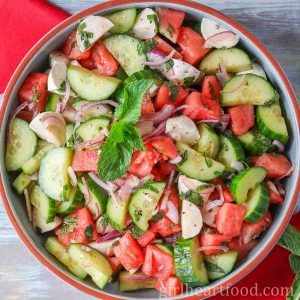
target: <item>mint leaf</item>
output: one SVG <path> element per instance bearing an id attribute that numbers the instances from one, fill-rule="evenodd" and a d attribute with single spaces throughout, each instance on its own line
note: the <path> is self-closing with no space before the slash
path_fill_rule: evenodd
<path id="1" fill-rule="evenodd" d="M 197 193 L 192 191 L 187 191 L 189 192 L 183 193 L 180 194 L 180 198 L 183 200 L 186 200 L 191 202 L 198 206 L 201 205 L 203 205 L 203 199 L 201 195 Z"/>
<path id="2" fill-rule="evenodd" d="M 151 221 L 153 222 L 151 223 L 156 223 L 163 218 L 164 214 L 165 213 L 161 211 L 156 214 L 157 215 L 152 216 Z"/>
<path id="3" fill-rule="evenodd" d="M 287 295 L 286 299 L 289 300 L 294 300 L 299 299 L 300 295 L 300 273 L 297 273 L 294 281 L 288 295 Z"/>
<path id="4" fill-rule="evenodd" d="M 93 236 L 94 228 L 92 225 L 90 225 L 86 227 L 84 231 L 85 235 L 86 235 L 86 239 L 87 241 L 91 241 Z"/>
<path id="5" fill-rule="evenodd" d="M 299 256 L 295 254 L 290 254 L 289 259 L 290 265 L 293 272 L 296 273 L 300 272 L 300 256 Z"/>
<path id="6" fill-rule="evenodd" d="M 152 50 L 158 43 L 157 41 L 152 38 L 153 39 L 150 39 L 144 42 L 141 41 L 138 46 L 137 48 L 138 52 L 140 55 L 145 54 L 146 54 Z"/>
<path id="7" fill-rule="evenodd" d="M 77 223 L 78 218 L 76 217 L 66 217 L 65 219 L 64 217 L 63 223 L 61 229 L 61 233 L 64 235 L 68 234 L 73 232 L 75 227 Z"/>
<path id="8" fill-rule="evenodd" d="M 287 249 L 293 253 L 299 255 L 300 257 L 300 232 L 294 227 L 290 225 L 289 224 L 285 232 L 279 241 L 278 244 L 283 247 Z"/>
<path id="9" fill-rule="evenodd" d="M 119 120 L 133 124 L 135 124 L 139 119 L 141 115 L 141 108 L 143 97 L 145 93 L 150 87 L 153 83 L 153 80 L 139 80 L 129 84 L 125 86 L 126 91 L 127 89 L 128 97 L 124 97 L 124 102 L 116 108 L 115 117 Z"/>

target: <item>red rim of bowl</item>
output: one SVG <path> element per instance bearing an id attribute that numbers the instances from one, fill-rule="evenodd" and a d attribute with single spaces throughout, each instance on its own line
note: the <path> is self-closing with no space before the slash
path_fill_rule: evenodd
<path id="1" fill-rule="evenodd" d="M 0 123 L 3 127 L 3 120 L 5 111 L 13 88 L 20 74 L 32 58 L 47 41 L 62 30 L 62 29 L 86 16 L 100 11 L 106 9 L 127 4 L 142 3 L 145 1 L 135 0 L 115 0 L 96 5 L 70 17 L 55 27 L 40 40 L 34 46 L 25 57 L 16 70 L 9 82 L 5 92 L 0 114 Z M 236 29 L 246 36 L 267 58 L 276 70 L 285 86 L 291 100 L 297 119 L 298 130 L 300 128 L 300 112 L 296 97 L 292 88 L 285 74 L 275 59 L 268 51 L 263 44 L 242 26 L 228 17 L 213 9 L 204 5 L 184 0 L 171 0 L 169 3 L 181 5 L 207 13 L 222 20 Z M 236 283 L 255 268 L 269 252 L 274 246 L 282 234 L 292 215 L 300 189 L 300 178 L 298 177 L 296 186 L 290 206 L 285 217 L 277 231 L 263 250 L 254 258 L 252 262 L 247 265 L 238 273 L 223 283 L 211 289 L 193 295 L 181 297 L 187 299 L 191 300 L 202 299 L 215 294 Z M 95 297 L 109 300 L 116 299 L 122 299 L 117 297 L 111 296 L 91 289 L 69 277 L 48 261 L 30 241 L 22 230 L 11 208 L 5 193 L 4 185 L 1 177 L 0 179 L 0 191 L 5 208 L 10 220 L 18 234 L 26 246 L 37 259 L 57 276 L 72 286 Z M 154 0 L 153 3 L 163 1 Z"/>

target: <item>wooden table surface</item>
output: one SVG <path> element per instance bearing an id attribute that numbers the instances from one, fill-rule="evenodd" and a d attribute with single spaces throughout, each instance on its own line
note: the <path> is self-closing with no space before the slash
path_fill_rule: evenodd
<path id="1" fill-rule="evenodd" d="M 242 24 L 263 42 L 279 62 L 288 76 L 296 92 L 298 99 L 300 99 L 300 86 L 299 82 L 300 74 L 300 0 L 226 0 L 222 1 L 218 0 L 203 0 L 198 2 L 200 2 L 219 10 Z M 4 211 L 2 203 L 0 203 L 0 210 L 0 300 L 31 300 L 40 299 L 71 300 L 75 299 L 86 300 L 93 298 L 71 287 L 56 277 L 41 265 L 24 246 L 15 232 Z M 100 2 L 99 0 L 49 0 L 54 4 L 71 13 L 87 8 Z"/>

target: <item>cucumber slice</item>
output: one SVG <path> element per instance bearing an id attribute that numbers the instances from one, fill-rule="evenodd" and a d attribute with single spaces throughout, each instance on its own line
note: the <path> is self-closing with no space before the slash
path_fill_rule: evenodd
<path id="1" fill-rule="evenodd" d="M 47 152 L 56 147 L 52 144 L 48 143 L 32 157 L 22 165 L 22 169 L 25 174 L 31 175 L 37 171 L 39 170 L 41 161 L 44 156 L 45 156 Z"/>
<path id="2" fill-rule="evenodd" d="M 46 223 L 44 219 L 39 212 L 39 210 L 35 207 L 33 207 L 32 215 L 33 221 L 33 223 L 36 229 L 38 229 L 40 233 L 43 233 L 51 231 L 62 224 L 62 218 L 56 215 L 53 221 L 54 222 Z"/>
<path id="3" fill-rule="evenodd" d="M 222 94 L 221 100 L 222 106 L 233 106 L 242 104 L 246 104 L 261 105 L 279 99 L 279 95 L 268 81 L 261 77 L 253 74 L 247 74 L 245 75 L 238 75 L 229 80 L 225 85 L 223 89 Z"/>
<path id="4" fill-rule="evenodd" d="M 165 182 L 155 182 L 151 183 L 147 183 L 143 186 L 138 189 L 133 195 L 129 204 L 129 213 L 133 221 L 138 228 L 139 229 L 145 232 L 149 227 L 148 221 L 151 219 L 153 213 L 164 190 L 165 186 Z"/>
<path id="5" fill-rule="evenodd" d="M 218 135 L 216 134 L 214 130 L 207 125 L 203 123 L 199 125 L 199 131 L 200 137 L 197 144 L 194 147 L 195 150 L 201 154 L 207 156 L 205 157 L 215 158 L 217 155 L 219 151 L 220 147 L 220 143 Z"/>
<path id="6" fill-rule="evenodd" d="M 25 162 L 33 156 L 36 150 L 37 142 L 37 137 L 34 132 L 30 129 L 29 124 L 25 121 L 16 117 L 11 123 L 11 135 L 8 142 L 6 151 L 5 162 L 7 171 L 15 171 L 21 168 L 24 162 Z"/>
<path id="7" fill-rule="evenodd" d="M 57 104 L 60 100 L 60 95 L 59 95 L 55 93 L 50 93 L 50 94 L 47 101 L 45 109 L 45 111 L 57 112 L 56 111 Z"/>
<path id="8" fill-rule="evenodd" d="M 229 137 L 222 135 L 220 137 L 221 149 L 218 155 L 217 160 L 223 164 L 225 165 L 226 171 L 233 172 L 236 170 L 232 167 L 231 168 L 231 163 L 235 161 L 240 161 L 245 159 L 245 154 L 240 142 L 237 138 L 233 137 Z"/>
<path id="9" fill-rule="evenodd" d="M 73 137 L 74 129 L 74 125 L 72 124 L 67 124 L 66 127 L 66 146 L 68 147 L 72 147 L 73 143 Z"/>
<path id="10" fill-rule="evenodd" d="M 78 100 L 74 101 L 75 102 L 71 105 L 77 110 L 79 110 L 81 106 L 85 105 L 85 104 L 89 103 L 89 101 L 79 98 Z"/>
<path id="11" fill-rule="evenodd" d="M 128 76 L 124 70 L 120 65 L 119 67 L 116 73 L 115 72 L 115 77 L 123 81 L 127 78 L 128 78 Z"/>
<path id="12" fill-rule="evenodd" d="M 131 8 L 116 12 L 115 12 L 111 14 L 104 16 L 111 21 L 114 25 L 109 31 L 109 32 L 117 34 L 118 33 L 124 33 L 130 30 L 133 26 L 135 22 L 136 16 L 137 13 L 136 8 Z"/>
<path id="13" fill-rule="evenodd" d="M 108 219 L 111 226 L 121 232 L 125 228 L 126 218 L 128 210 L 128 206 L 130 199 L 130 198 L 122 200 L 123 201 L 120 200 L 117 202 L 113 199 L 110 196 L 107 203 L 106 212 L 106 214 Z M 116 190 L 115 194 L 118 200 L 118 193 Z"/>
<path id="14" fill-rule="evenodd" d="M 25 174 L 26 173 L 20 173 L 16 178 L 13 183 L 13 186 L 19 195 L 23 194 L 24 193 L 24 189 L 28 187 L 32 181 L 29 175 Z"/>
<path id="15" fill-rule="evenodd" d="M 89 189 L 90 197 L 89 196 L 90 201 L 88 202 L 87 206 L 91 213 L 93 217 L 95 217 L 104 214 L 106 210 L 106 206 L 108 201 L 108 193 L 102 188 L 98 185 L 88 176 L 85 177 Z M 79 186 L 82 192 L 86 190 L 85 189 L 82 183 L 83 182 L 79 182 Z"/>
<path id="16" fill-rule="evenodd" d="M 190 178 L 197 179 L 201 181 L 208 181 L 217 177 L 221 175 L 225 169 L 224 165 L 210 158 L 205 157 L 188 146 L 177 141 L 176 145 L 177 149 L 184 158 L 177 166 L 178 170 Z"/>
<path id="17" fill-rule="evenodd" d="M 130 273 L 126 271 L 121 271 L 118 277 L 119 287 L 119 291 L 123 292 L 136 291 L 134 290 L 145 289 L 154 288 L 157 279 L 153 278 L 155 277 L 146 278 L 148 279 L 136 280 L 129 280 L 125 278 L 129 275 L 130 275 Z"/>
<path id="18" fill-rule="evenodd" d="M 59 202 L 58 207 L 57 205 L 56 210 L 57 214 L 66 215 L 71 213 L 77 209 L 81 202 L 83 198 L 83 195 L 79 189 L 75 188 L 71 188 L 70 192 L 69 190 L 67 201 Z"/>
<path id="19" fill-rule="evenodd" d="M 259 132 L 254 130 L 245 133 L 239 136 L 238 137 L 244 148 L 253 155 L 261 155 L 267 152 L 272 152 L 276 151 L 277 147 L 273 144 L 271 140 L 266 137 Z"/>
<path id="20" fill-rule="evenodd" d="M 67 169 L 71 164 L 73 151 L 69 148 L 60 147 L 51 150 L 45 155 L 41 162 L 39 174 L 39 184 L 45 194 L 49 197 L 55 200 L 60 201 L 64 201 L 64 192 L 69 183 L 69 178 L 68 174 Z"/>
<path id="21" fill-rule="evenodd" d="M 72 89 L 81 97 L 85 99 L 90 101 L 94 101 L 106 99 L 113 94 L 117 87 L 120 82 L 120 80 L 116 78 L 97 74 L 91 71 L 81 67 L 70 64 L 67 70 L 67 78 L 69 82 Z"/>
<path id="22" fill-rule="evenodd" d="M 197 236 L 190 239 L 182 240 L 178 240 L 174 245 L 174 255 L 176 271 L 176 274 L 182 283 L 186 284 L 193 287 L 200 286 L 208 284 L 208 279 L 207 272 L 205 267 L 203 255 L 198 249 L 200 246 L 199 241 L 199 237 Z"/>
<path id="23" fill-rule="evenodd" d="M 154 245 L 156 246 L 168 254 L 173 257 L 174 255 L 173 247 L 170 245 L 172 244 L 162 243 L 163 244 L 159 243 Z"/>
<path id="24" fill-rule="evenodd" d="M 247 208 L 247 212 L 245 216 L 245 220 L 251 222 L 255 223 L 257 222 L 264 216 L 268 209 L 270 201 L 270 195 L 269 190 L 266 184 L 262 183 L 257 185 L 254 189 L 250 190 L 247 200 L 244 204 Z"/>
<path id="25" fill-rule="evenodd" d="M 51 254 L 55 257 L 73 273 L 73 274 L 81 279 L 85 279 L 88 274 L 77 264 L 71 259 L 69 254 L 67 253 L 66 249 L 63 244 L 62 245 L 56 237 L 49 237 L 44 244 L 45 249 Z"/>
<path id="26" fill-rule="evenodd" d="M 108 117 L 96 117 L 98 118 L 93 118 L 81 124 L 75 131 L 78 136 L 84 141 L 88 141 L 98 139 L 102 137 L 103 137 L 102 129 L 109 126 L 110 120 Z"/>
<path id="27" fill-rule="evenodd" d="M 258 184 L 262 182 L 265 178 L 267 173 L 266 169 L 262 167 L 253 167 L 242 171 L 238 174 L 232 178 L 232 180 L 230 184 L 230 189 L 234 197 L 236 203 L 241 204 L 243 204 L 247 199 L 248 192 L 252 189 Z"/>
<path id="28" fill-rule="evenodd" d="M 220 64 L 224 65 L 227 72 L 237 73 L 243 71 L 252 69 L 252 65 L 251 61 L 249 57 L 243 50 L 236 48 L 232 48 L 228 49 L 216 49 L 207 54 L 202 60 L 200 64 L 199 69 L 206 74 L 215 74 L 218 72 Z"/>
<path id="29" fill-rule="evenodd" d="M 111 53 L 120 64 L 124 70 L 127 74 L 129 76 L 136 72 L 144 69 L 144 63 L 146 60 L 146 55 L 138 53 L 138 49 L 142 43 L 140 40 L 131 36 L 127 35 L 116 35 L 108 37 L 104 41 L 104 43 L 109 52 Z"/>
<path id="30" fill-rule="evenodd" d="M 46 196 L 38 185 L 35 185 L 32 189 L 30 193 L 30 197 L 31 203 L 38 211 L 38 212 L 44 220 L 45 220 L 46 224 L 53 222 L 56 214 L 56 204 L 54 200 Z"/>
<path id="31" fill-rule="evenodd" d="M 281 107 L 280 106 L 279 101 L 277 101 L 269 106 L 261 106 L 257 107 L 256 111 L 256 115 L 257 125 L 261 132 L 267 137 L 274 140 L 277 140 L 283 143 L 287 143 L 289 136 L 285 120 L 282 115 Z"/>
<path id="32" fill-rule="evenodd" d="M 209 280 L 214 280 L 222 278 L 228 274 L 232 271 L 237 261 L 238 255 L 239 253 L 235 251 L 230 251 L 230 252 L 214 255 L 204 256 L 206 268 L 208 272 L 208 276 Z"/>
<path id="33" fill-rule="evenodd" d="M 101 253 L 94 249 L 83 244 L 72 244 L 68 247 L 67 252 L 73 261 L 79 265 L 82 269 L 92 277 L 92 279 L 100 289 L 104 288 L 110 279 L 113 273 L 111 266 L 107 259 Z M 89 252 L 82 250 L 83 246 L 89 248 Z"/>

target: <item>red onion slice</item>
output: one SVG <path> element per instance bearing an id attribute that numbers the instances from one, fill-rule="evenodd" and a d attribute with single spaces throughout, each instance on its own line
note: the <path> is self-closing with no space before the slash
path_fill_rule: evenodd
<path id="1" fill-rule="evenodd" d="M 158 66 L 162 65 L 172 58 L 176 52 L 176 51 L 174 48 L 168 55 L 160 60 L 154 61 L 146 61 L 145 60 L 144 65 L 153 66 Z"/>
<path id="2" fill-rule="evenodd" d="M 235 46 L 239 41 L 239 37 L 237 35 L 230 31 L 223 31 L 225 32 L 218 33 L 210 37 L 205 41 L 204 46 L 206 48 L 212 48 L 214 47 L 219 49 L 220 48 L 231 48 Z"/>
<path id="3" fill-rule="evenodd" d="M 280 195 L 280 194 L 275 184 L 271 181 L 267 181 L 267 186 L 268 186 L 270 190 L 272 190 L 275 194 Z"/>
<path id="4" fill-rule="evenodd" d="M 64 111 L 62 113 L 63 116 L 65 120 L 66 120 L 71 123 L 75 123 L 76 121 L 76 111 L 74 107 L 70 105 L 66 104 L 65 107 Z"/>
<path id="5" fill-rule="evenodd" d="M 113 239 L 114 238 L 118 237 L 122 235 L 123 234 L 116 230 L 113 231 L 97 239 L 96 242 L 99 243 L 109 240 Z"/>
<path id="6" fill-rule="evenodd" d="M 92 146 L 95 146 L 97 144 L 103 143 L 104 141 L 105 136 L 102 136 L 104 137 L 98 139 L 87 141 L 86 141 L 73 145 L 73 148 L 78 150 L 81 149 L 86 149 Z"/>
<path id="7" fill-rule="evenodd" d="M 220 199 L 223 203 L 221 205 L 224 203 L 224 197 L 223 190 L 221 186 L 222 185 L 216 185 L 216 188 L 219 194 L 220 198 Z"/>
<path id="8" fill-rule="evenodd" d="M 140 121 L 136 124 L 136 128 L 138 129 L 141 136 L 143 137 L 143 136 L 151 134 L 154 130 L 154 122 L 151 120 L 143 120 L 145 121 Z"/>
<path id="9" fill-rule="evenodd" d="M 30 198 L 29 193 L 27 187 L 26 189 L 25 187 L 24 192 L 26 203 L 26 208 L 28 216 L 29 221 L 32 222 L 32 207 Z"/>
<path id="10" fill-rule="evenodd" d="M 220 129 L 221 132 L 224 132 L 228 125 L 230 120 L 230 116 L 229 114 L 225 114 L 221 116 L 220 121 L 222 125 L 222 127 Z"/>
<path id="11" fill-rule="evenodd" d="M 182 158 L 179 154 L 175 159 L 169 160 L 169 163 L 173 164 L 177 164 L 181 162 L 182 160 Z"/>
<path id="12" fill-rule="evenodd" d="M 12 129 L 12 122 L 16 117 L 18 113 L 28 106 L 28 102 L 25 102 L 20 105 L 16 107 L 16 109 L 12 112 L 9 122 L 7 135 L 8 141 L 11 139 Z"/>
<path id="13" fill-rule="evenodd" d="M 91 197 L 89 188 L 88 187 L 85 177 L 81 177 L 84 188 L 84 191 L 82 191 L 83 193 L 86 197 L 85 201 L 85 205 L 89 203 Z"/>
<path id="14" fill-rule="evenodd" d="M 68 174 L 70 178 L 71 183 L 73 187 L 76 187 L 78 182 L 77 179 L 76 175 L 72 167 L 70 165 L 67 169 Z"/>
<path id="15" fill-rule="evenodd" d="M 228 74 L 224 65 L 223 64 L 219 64 L 219 70 L 216 74 L 217 77 L 219 82 L 222 85 L 220 86 L 224 86 L 231 78 L 229 74 Z"/>
<path id="16" fill-rule="evenodd" d="M 232 162 L 231 162 L 230 166 L 235 169 L 239 172 L 242 172 L 240 171 L 244 170 L 244 166 L 242 162 L 238 161 L 234 161 Z"/>
<path id="17" fill-rule="evenodd" d="M 215 208 L 216 207 L 221 206 L 224 202 L 224 200 L 218 199 L 216 200 L 214 200 L 207 202 L 203 208 L 204 209 L 207 211 L 209 211 Z"/>
<path id="18" fill-rule="evenodd" d="M 246 78 L 247 78 L 245 74 L 241 76 L 239 81 L 237 81 L 235 85 L 230 89 L 228 90 L 222 92 L 224 93 L 230 93 L 235 92 L 238 88 L 242 86 L 246 80 Z"/>
<path id="19" fill-rule="evenodd" d="M 99 116 L 105 114 L 107 111 L 108 113 L 108 107 L 103 104 L 102 101 L 97 101 L 95 102 L 89 102 L 81 106 L 75 115 L 75 120 L 78 121 L 84 121 L 85 119 L 84 113 L 90 112 L 90 113 L 94 112 Z"/>
<path id="20" fill-rule="evenodd" d="M 285 192 L 284 185 L 280 182 L 279 181 L 275 181 L 274 183 L 280 195 L 283 197 L 285 196 Z"/>
<path id="21" fill-rule="evenodd" d="M 151 278 L 151 276 L 138 272 L 140 273 L 129 274 L 125 275 L 124 278 L 124 279 L 132 281 L 137 281 L 146 279 Z"/>
<path id="22" fill-rule="evenodd" d="M 164 240 L 166 243 L 171 244 L 175 243 L 179 238 L 180 237 L 180 233 L 176 233 L 178 234 L 175 234 L 171 236 L 165 237 Z"/>
<path id="23" fill-rule="evenodd" d="M 170 175 L 169 178 L 168 183 L 165 190 L 165 194 L 162 200 L 161 204 L 160 209 L 163 210 L 167 207 L 167 204 L 168 200 L 171 190 L 170 191 L 171 188 L 175 173 L 175 171 L 173 170 Z"/>
<path id="24" fill-rule="evenodd" d="M 89 247 L 84 245 L 80 247 L 81 250 L 87 253 L 91 252 L 92 249 Z"/>
<path id="25" fill-rule="evenodd" d="M 168 211 L 167 211 L 166 215 L 173 223 L 178 224 L 179 222 L 179 215 L 177 207 L 174 205 L 172 201 L 168 201 L 167 203 L 167 207 Z"/>
<path id="26" fill-rule="evenodd" d="M 161 123 L 152 133 L 145 136 L 143 138 L 144 143 L 145 143 L 150 139 L 153 137 L 158 136 L 165 132 L 166 128 L 166 121 L 165 121 Z"/>
<path id="27" fill-rule="evenodd" d="M 221 246 L 203 246 L 198 248 L 197 251 L 215 250 L 219 250 L 224 252 L 228 252 L 229 250 L 230 249 L 226 246 L 225 246 L 219 245 Z"/>
<path id="28" fill-rule="evenodd" d="M 151 241 L 150 244 L 158 244 L 163 243 L 163 240 L 161 239 L 155 239 Z"/>
<path id="29" fill-rule="evenodd" d="M 275 140 L 271 143 L 274 145 L 278 148 L 278 152 L 284 152 L 285 147 L 282 143 L 277 140 Z"/>
<path id="30" fill-rule="evenodd" d="M 154 123 L 154 125 L 157 125 L 164 121 L 165 121 L 171 116 L 174 111 L 174 107 L 175 106 L 167 104 L 169 105 L 165 105 L 160 111 L 153 113 L 145 113 L 140 120 L 141 121 L 148 120 L 152 120 Z"/>
<path id="31" fill-rule="evenodd" d="M 294 166 L 291 166 L 291 167 L 286 173 L 281 176 L 277 178 L 276 177 L 276 181 L 278 181 L 286 177 L 291 175 L 294 169 Z"/>
<path id="32" fill-rule="evenodd" d="M 38 172 L 34 172 L 30 177 L 31 180 L 36 181 L 38 178 L 39 173 Z"/>
<path id="33" fill-rule="evenodd" d="M 130 196 L 135 190 L 139 185 L 139 180 L 136 176 L 132 175 L 129 175 L 124 184 L 119 190 L 118 192 L 119 198 L 122 202 L 123 201 L 127 200 Z"/>
<path id="34" fill-rule="evenodd" d="M 66 79 L 65 84 L 65 93 L 62 101 L 61 112 L 63 112 L 68 101 L 70 97 L 71 91 L 71 89 L 68 81 Z"/>
<path id="35" fill-rule="evenodd" d="M 189 108 L 189 105 L 185 104 L 183 105 L 182 105 L 174 109 L 173 112 L 174 113 L 180 110 L 184 109 Z"/>

